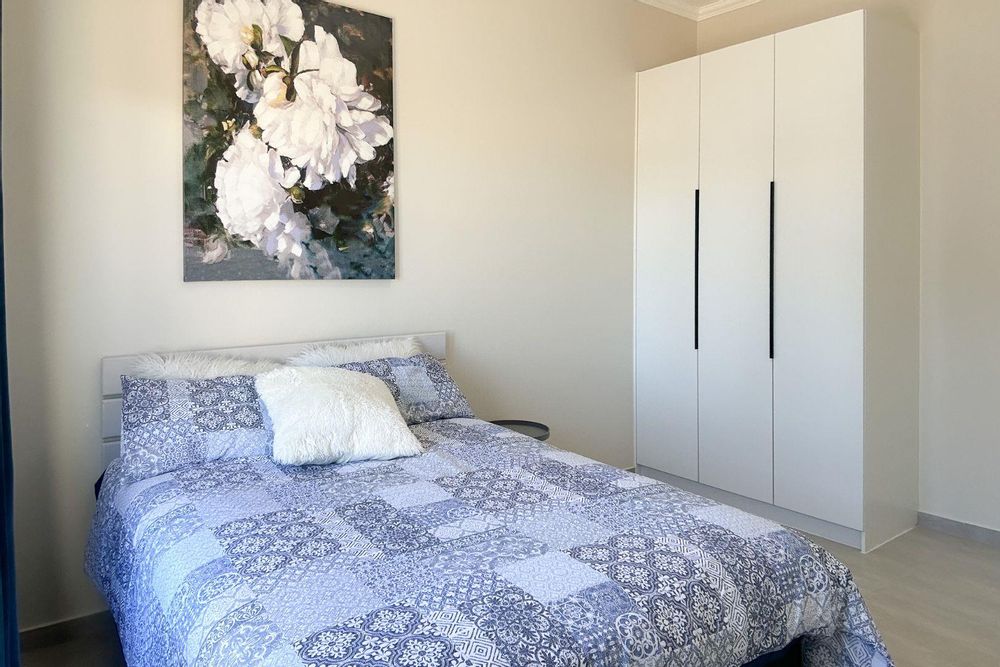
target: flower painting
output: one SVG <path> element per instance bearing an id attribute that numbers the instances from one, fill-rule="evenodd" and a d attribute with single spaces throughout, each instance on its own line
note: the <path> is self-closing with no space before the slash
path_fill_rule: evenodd
<path id="1" fill-rule="evenodd" d="M 387 18 L 317 0 L 184 0 L 184 274 L 187 281 L 289 279 L 390 279 L 395 277 L 395 240 L 392 21 Z"/>

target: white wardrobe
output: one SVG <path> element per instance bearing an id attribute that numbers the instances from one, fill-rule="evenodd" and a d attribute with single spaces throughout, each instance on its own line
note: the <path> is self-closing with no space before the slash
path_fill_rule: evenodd
<path id="1" fill-rule="evenodd" d="M 861 10 L 644 72 L 638 75 L 635 338 L 636 456 L 640 471 L 859 548 L 871 549 L 912 527 L 916 523 L 918 431 L 917 416 L 919 278 L 919 123 L 917 35 L 909 28 Z"/>

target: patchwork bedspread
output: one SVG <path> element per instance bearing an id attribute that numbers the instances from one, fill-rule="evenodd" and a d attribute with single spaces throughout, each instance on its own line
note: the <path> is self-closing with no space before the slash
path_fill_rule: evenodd
<path id="1" fill-rule="evenodd" d="M 427 449 L 425 455 L 393 461 L 318 467 L 282 467 L 267 458 L 220 460 L 133 483 L 115 461 L 102 488 L 87 554 L 87 570 L 110 604 L 129 665 L 401 665 L 405 666 L 644 665 L 738 666 L 802 637 L 806 666 L 884 666 L 892 663 L 848 569 L 820 547 L 777 525 L 664 484 L 591 461 L 481 421 L 459 418 L 412 427 Z"/>

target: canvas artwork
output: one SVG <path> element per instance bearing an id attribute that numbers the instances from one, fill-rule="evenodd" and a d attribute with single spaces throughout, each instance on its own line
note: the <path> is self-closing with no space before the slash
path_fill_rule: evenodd
<path id="1" fill-rule="evenodd" d="M 390 279 L 395 277 L 394 149 L 392 19 L 317 0 L 184 0 L 184 275 L 186 281 L 301 279 Z"/>

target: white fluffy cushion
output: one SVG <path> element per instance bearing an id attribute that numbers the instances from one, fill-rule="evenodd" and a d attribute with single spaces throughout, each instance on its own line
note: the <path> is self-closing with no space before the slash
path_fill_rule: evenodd
<path id="1" fill-rule="evenodd" d="M 293 366 L 333 367 L 349 363 L 364 362 L 387 358 L 407 358 L 423 353 L 422 347 L 416 338 L 407 338 L 385 339 L 355 343 L 314 345 L 290 358 L 287 363 Z"/>
<path id="2" fill-rule="evenodd" d="M 204 353 L 172 353 L 170 354 L 145 354 L 136 359 L 129 374 L 134 377 L 153 379 L 207 379 L 245 375 L 250 376 L 268 372 L 282 367 L 282 363 L 272 360 L 254 360 Z"/>
<path id="3" fill-rule="evenodd" d="M 422 447 L 405 423 L 388 388 L 381 380 L 366 374 L 335 368 L 296 368 L 286 367 L 258 376 L 255 386 L 270 416 L 274 430 L 273 457 L 276 462 L 288 465 L 316 465 L 366 460 L 387 460 L 422 453 Z"/>

